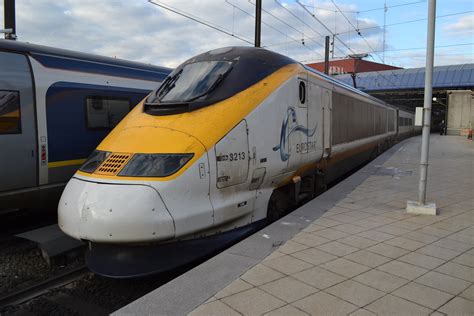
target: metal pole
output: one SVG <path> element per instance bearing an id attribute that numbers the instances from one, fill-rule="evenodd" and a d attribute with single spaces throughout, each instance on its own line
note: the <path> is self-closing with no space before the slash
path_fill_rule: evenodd
<path id="1" fill-rule="evenodd" d="M 332 45 L 331 53 L 332 57 L 330 58 L 334 59 L 335 45 L 335 35 L 332 36 L 332 40 L 331 47 Z"/>
<path id="2" fill-rule="evenodd" d="M 325 60 L 324 69 L 324 73 L 328 75 L 329 73 L 329 53 L 330 47 L 329 49 L 330 43 L 330 36 L 326 36 L 325 39 Z"/>
<path id="3" fill-rule="evenodd" d="M 256 0 L 256 11 L 255 30 L 255 47 L 260 47 L 261 45 L 261 14 L 262 8 L 261 10 L 262 4 L 262 0 Z"/>
<path id="4" fill-rule="evenodd" d="M 5 39 L 15 40 L 16 38 L 16 32 L 15 11 L 15 0 L 4 0 L 4 21 L 5 29 L 9 29 L 13 30 L 10 33 L 6 32 L 5 35 Z"/>
<path id="5" fill-rule="evenodd" d="M 385 55 L 386 37 L 386 14 L 388 9 L 386 3 L 386 1 L 384 1 L 384 18 L 383 41 L 383 56 L 382 58 L 384 64 L 385 62 Z"/>
<path id="6" fill-rule="evenodd" d="M 424 115 L 422 135 L 421 162 L 420 160 L 420 175 L 419 188 L 418 201 L 420 204 L 425 205 L 426 199 L 427 175 L 428 167 L 429 144 L 431 121 L 432 93 L 432 80 L 433 74 L 434 52 L 435 28 L 436 0 L 429 0 L 428 11 L 428 21 L 427 44 L 426 69 L 425 74 L 424 106 Z"/>

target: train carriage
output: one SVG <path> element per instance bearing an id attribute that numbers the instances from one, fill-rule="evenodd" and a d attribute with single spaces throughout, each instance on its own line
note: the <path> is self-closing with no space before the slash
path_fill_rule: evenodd
<path id="1" fill-rule="evenodd" d="M 96 273 L 113 277 L 130 277 L 160 272 L 188 262 L 198 255 L 208 254 L 216 246 L 222 246 L 258 227 L 281 216 L 290 203 L 296 205 L 315 194 L 319 187 L 360 164 L 389 146 L 398 136 L 398 109 L 307 67 L 289 58 L 261 48 L 229 47 L 208 52 L 189 59 L 173 71 L 161 86 L 135 107 L 100 144 L 94 153 L 69 182 L 59 203 L 59 225 L 66 234 L 89 243 L 87 258 L 89 267 Z"/>
<path id="2" fill-rule="evenodd" d="M 136 104 L 162 81 L 169 74 L 170 69 L 110 58 L 8 40 L 0 40 L 0 212 L 10 211 L 25 208 L 39 208 L 49 206 L 56 206 L 60 193 L 69 179 L 104 137 Z"/>

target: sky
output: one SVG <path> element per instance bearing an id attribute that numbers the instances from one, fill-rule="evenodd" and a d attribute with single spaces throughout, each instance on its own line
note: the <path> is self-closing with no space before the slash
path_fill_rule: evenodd
<path id="1" fill-rule="evenodd" d="M 226 46 L 251 46 L 254 40 L 255 0 L 61 0 L 16 0 L 17 15 L 16 19 L 18 40 L 28 42 L 164 66 L 175 67 L 194 55 L 213 49 Z M 335 34 L 334 58 L 342 58 L 355 53 L 369 54 L 367 60 L 408 68 L 425 66 L 428 0 L 262 0 L 262 46 L 305 63 L 322 61 L 324 54 L 324 36 Z M 435 65 L 474 63 L 474 0 L 437 0 Z M 0 28 L 3 28 L 3 1 L 0 0 Z"/>

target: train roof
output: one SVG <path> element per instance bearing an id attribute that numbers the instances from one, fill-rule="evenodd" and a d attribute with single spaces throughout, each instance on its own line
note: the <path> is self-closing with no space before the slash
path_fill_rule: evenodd
<path id="1" fill-rule="evenodd" d="M 323 79 L 345 90 L 347 90 L 374 101 L 385 105 L 392 108 L 393 106 L 345 83 L 335 79 L 310 67 L 300 63 L 288 57 L 267 49 L 245 46 L 236 46 L 234 47 L 225 47 L 209 51 L 194 57 L 182 64 L 190 63 L 198 61 L 218 59 L 223 60 L 231 60 L 237 58 L 248 59 L 250 58 L 255 60 L 251 65 L 250 69 L 254 70 L 259 69 L 260 72 L 271 71 L 282 66 L 292 63 L 300 64 L 307 70 L 317 75 Z M 259 72 L 258 76 L 267 75 L 268 73 L 260 74 Z"/>
<path id="2" fill-rule="evenodd" d="M 50 68 L 100 74 L 145 80 L 156 81 L 161 81 L 171 72 L 170 68 L 113 58 L 63 49 L 10 40 L 0 40 L 0 50 L 12 51 L 30 55 L 44 66 Z"/>
<path id="3" fill-rule="evenodd" d="M 320 72 L 316 70 L 315 69 L 305 65 L 303 65 L 307 70 L 319 76 L 337 86 L 341 88 L 355 93 L 364 97 L 372 100 L 379 103 L 383 104 L 388 107 L 395 108 L 397 108 L 396 107 L 383 101 L 360 90 L 349 85 L 343 81 L 341 81 L 337 80 L 330 76 Z"/>

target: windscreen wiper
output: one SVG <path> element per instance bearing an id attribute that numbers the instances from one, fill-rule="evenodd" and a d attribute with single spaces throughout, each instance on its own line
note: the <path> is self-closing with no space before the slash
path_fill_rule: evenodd
<path id="1" fill-rule="evenodd" d="M 188 100 L 185 101 L 187 102 L 191 102 L 204 96 L 208 94 L 216 88 L 221 81 L 222 83 L 222 81 L 228 73 L 232 70 L 233 66 L 231 66 L 227 71 L 219 75 L 215 82 L 211 85 L 209 89 L 206 90 L 206 92 L 204 92 L 199 95 Z"/>
<path id="2" fill-rule="evenodd" d="M 176 82 L 179 78 L 183 71 L 181 68 L 181 70 L 171 77 L 167 77 L 159 89 L 157 89 L 154 95 L 154 102 L 148 102 L 148 100 L 144 103 L 152 105 L 159 104 L 159 100 L 162 96 L 166 95 L 169 91 L 175 87 Z"/>

